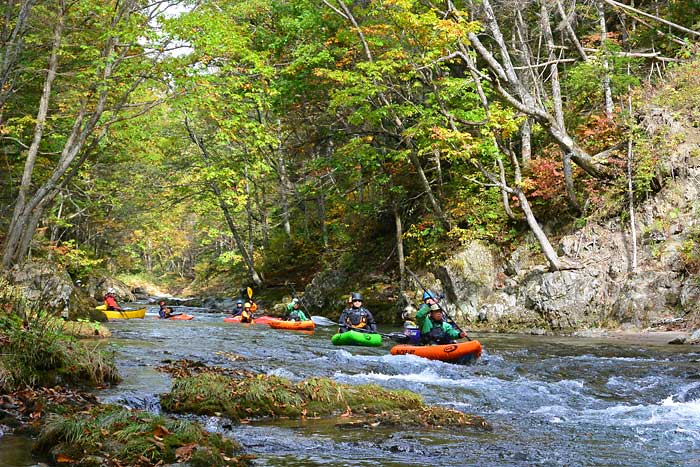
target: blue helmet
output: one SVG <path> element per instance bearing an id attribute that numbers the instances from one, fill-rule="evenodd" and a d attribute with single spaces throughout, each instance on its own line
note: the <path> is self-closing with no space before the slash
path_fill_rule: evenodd
<path id="1" fill-rule="evenodd" d="M 437 297 L 434 292 L 430 291 L 425 291 L 423 295 L 423 299 L 424 301 L 428 299 L 429 298 L 431 298 L 435 300 L 437 299 Z"/>
<path id="2" fill-rule="evenodd" d="M 239 299 L 235 301 L 236 305 L 237 306 L 243 306 L 243 300 L 241 299 Z"/>

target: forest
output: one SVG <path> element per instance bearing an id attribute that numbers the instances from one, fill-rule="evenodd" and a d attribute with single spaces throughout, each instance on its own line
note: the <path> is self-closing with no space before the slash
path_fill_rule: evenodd
<path id="1" fill-rule="evenodd" d="M 664 151 L 639 128 L 638 110 L 648 94 L 675 72 L 696 81 L 700 12 L 699 2 L 668 0 L 476 0 L 472 1 L 392 0 L 5 0 L 0 33 L 0 238 L 2 269 L 9 270 L 28 260 L 45 260 L 67 269 L 74 281 L 98 274 L 139 278 L 173 291 L 236 291 L 242 284 L 265 288 L 291 280 L 303 286 L 322 270 L 340 265 L 347 271 L 387 274 L 403 290 L 408 279 L 406 269 L 436 264 L 475 238 L 508 252 L 525 238 L 534 238 L 543 262 L 552 272 L 574 267 L 559 256 L 555 237 L 593 220 L 620 217 L 634 233 L 634 207 L 658 190 L 659 167 Z M 690 265 L 700 262 L 699 249 L 690 247 L 682 258 Z"/>
<path id="2" fill-rule="evenodd" d="M 700 2 L 688 0 L 3 0 L 0 11 L 0 467 L 51 465 L 110 467 L 191 466 L 523 466 L 698 465 L 700 430 L 698 351 L 700 327 Z"/>

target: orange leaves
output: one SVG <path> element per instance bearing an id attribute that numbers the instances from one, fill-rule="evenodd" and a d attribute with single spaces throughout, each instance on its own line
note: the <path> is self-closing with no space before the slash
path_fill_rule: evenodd
<path id="1" fill-rule="evenodd" d="M 584 124 L 578 126 L 575 131 L 578 139 L 584 148 L 591 152 L 596 153 L 604 150 L 614 145 L 621 140 L 622 129 L 618 123 L 602 114 L 596 114 L 590 116 Z"/>
<path id="2" fill-rule="evenodd" d="M 177 448 L 175 452 L 176 458 L 178 462 L 187 462 L 191 458 L 193 453 L 199 445 L 196 443 L 190 443 Z"/>
<path id="3" fill-rule="evenodd" d="M 66 455 L 59 453 L 60 454 L 56 455 L 55 459 L 57 463 L 73 463 L 76 461 L 75 460 Z"/>
<path id="4" fill-rule="evenodd" d="M 528 167 L 530 174 L 523 182 L 523 188 L 528 192 L 528 196 L 535 197 L 539 197 L 546 201 L 556 199 L 564 194 L 564 179 L 561 160 L 544 153 L 541 157 L 534 159 L 529 162 Z"/>

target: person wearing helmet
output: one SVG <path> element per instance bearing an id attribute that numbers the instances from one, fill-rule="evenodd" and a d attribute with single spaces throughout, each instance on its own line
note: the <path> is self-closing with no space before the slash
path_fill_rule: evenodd
<path id="1" fill-rule="evenodd" d="M 166 306 L 166 302 L 162 299 L 159 303 L 160 308 L 159 309 L 159 315 L 160 319 L 166 319 L 172 316 L 172 310 L 171 308 Z"/>
<path id="2" fill-rule="evenodd" d="M 424 345 L 432 345 L 436 344 L 443 345 L 453 343 L 454 339 L 467 337 L 465 333 L 457 330 L 450 324 L 443 320 L 444 314 L 442 308 L 436 302 L 426 309 L 423 306 L 416 314 L 416 320 L 421 332 L 420 343 Z"/>
<path id="3" fill-rule="evenodd" d="M 242 299 L 237 299 L 235 303 L 235 308 L 233 309 L 231 313 L 231 317 L 235 317 L 241 315 L 243 311 L 243 305 L 244 303 Z"/>
<path id="4" fill-rule="evenodd" d="M 122 311 L 122 307 L 118 304 L 115 297 L 117 291 L 111 287 L 107 289 L 107 290 L 103 298 L 106 309 L 109 310 Z"/>
<path id="5" fill-rule="evenodd" d="M 309 320 L 304 311 L 300 309 L 300 300 L 297 298 L 293 298 L 291 302 L 286 306 L 286 314 L 284 319 L 288 321 L 305 321 Z"/>
<path id="6" fill-rule="evenodd" d="M 251 303 L 247 302 L 243 305 L 243 310 L 241 313 L 241 323 L 252 323 L 253 321 L 253 314 L 251 308 Z"/>
<path id="7" fill-rule="evenodd" d="M 342 333 L 354 329 L 360 329 L 372 332 L 376 332 L 377 329 L 375 321 L 371 312 L 363 306 L 363 299 L 361 293 L 353 292 L 351 296 L 352 302 L 351 306 L 343 311 L 339 319 L 339 332 Z"/>

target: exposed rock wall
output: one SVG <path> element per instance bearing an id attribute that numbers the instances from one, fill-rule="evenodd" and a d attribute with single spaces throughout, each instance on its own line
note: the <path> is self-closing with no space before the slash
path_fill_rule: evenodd
<path id="1" fill-rule="evenodd" d="M 590 224 L 569 235 L 558 238 L 558 254 L 569 263 L 579 265 L 578 269 L 550 272 L 546 269 L 544 258 L 529 245 L 523 245 L 504 259 L 498 253 L 477 241 L 469 245 L 436 271 L 425 272 L 423 277 L 437 276 L 452 304 L 453 312 L 464 322 L 479 322 L 484 326 L 496 329 L 536 328 L 543 327 L 556 330 L 568 330 L 600 326 L 645 327 L 654 323 L 700 313 L 700 278 L 685 271 L 679 254 L 689 232 L 700 227 L 700 131 L 690 125 L 683 125 L 666 112 L 653 108 L 646 112 L 642 125 L 652 134 L 662 132 L 665 138 L 678 142 L 671 157 L 667 158 L 660 170 L 665 176 L 659 175 L 660 191 L 636 207 L 638 256 L 636 272 L 632 270 L 632 240 L 628 225 L 616 219 Z"/>

